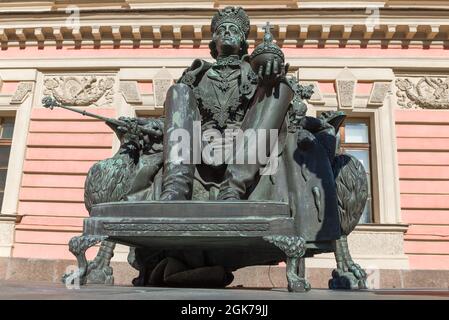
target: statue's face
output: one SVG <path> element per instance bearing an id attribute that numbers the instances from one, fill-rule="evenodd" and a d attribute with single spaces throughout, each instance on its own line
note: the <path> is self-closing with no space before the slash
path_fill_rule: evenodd
<path id="1" fill-rule="evenodd" d="M 241 44 L 243 40 L 243 36 L 242 32 L 238 26 L 232 23 L 222 23 L 216 30 L 213 36 L 213 39 L 216 45 L 216 48 L 218 52 L 218 56 L 223 56 L 234 55 L 239 54 Z"/>

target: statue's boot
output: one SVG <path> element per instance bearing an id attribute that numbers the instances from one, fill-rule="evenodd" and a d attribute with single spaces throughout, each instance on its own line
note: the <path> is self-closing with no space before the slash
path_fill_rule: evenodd
<path id="1" fill-rule="evenodd" d="M 220 185 L 220 190 L 217 197 L 218 200 L 240 200 L 245 198 L 248 186 L 253 182 L 254 178 L 259 170 L 260 166 L 256 164 L 229 164 L 225 173 L 225 178 L 224 182 Z"/>
<path id="2" fill-rule="evenodd" d="M 195 165 L 171 164 L 166 165 L 163 179 L 162 184 L 162 190 L 160 200 L 166 201 L 175 200 L 187 200 L 191 198 L 193 187 L 193 181 Z"/>
<path id="3" fill-rule="evenodd" d="M 199 120 L 199 113 L 195 98 L 192 89 L 184 84 L 175 84 L 169 90 L 166 97 L 165 106 L 164 147 L 164 172 L 162 182 L 162 192 L 159 200 L 187 200 L 191 198 L 195 168 L 195 154 L 200 154 L 199 150 L 193 150 L 195 137 L 198 135 L 193 129 L 194 121 Z"/>

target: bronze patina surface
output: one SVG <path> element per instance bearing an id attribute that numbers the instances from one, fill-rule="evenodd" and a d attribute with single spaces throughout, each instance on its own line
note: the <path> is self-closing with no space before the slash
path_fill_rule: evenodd
<path id="1" fill-rule="evenodd" d="M 368 184 L 362 164 L 355 157 L 340 153 L 337 134 L 345 116 L 342 112 L 326 112 L 315 118 L 306 116 L 307 106 L 305 102 L 313 93 L 311 87 L 301 86 L 295 78 L 289 76 L 284 54 L 274 41 L 268 22 L 262 43 L 249 56 L 247 39 L 250 28 L 249 18 L 242 8 L 228 7 L 215 13 L 211 23 L 212 39 L 209 45 L 214 62 L 197 59 L 167 92 L 164 118 L 152 119 L 134 118 L 102 119 L 115 131 L 121 142 L 121 148 L 113 157 L 96 163 L 88 173 L 85 186 L 85 203 L 90 215 L 85 221 L 83 234 L 70 240 L 69 249 L 77 257 L 80 269 L 63 277 L 66 282 L 113 283 L 112 269 L 109 265 L 116 242 L 131 246 L 129 261 L 141 274 L 132 283 L 140 285 L 192 287 L 224 287 L 232 281 L 232 272 L 241 267 L 259 264 L 275 264 L 286 260 L 289 291 L 308 291 L 310 286 L 304 277 L 304 258 L 323 252 L 335 252 L 337 264 L 329 284 L 330 288 L 358 289 L 366 287 L 366 272 L 351 259 L 346 238 L 355 227 L 366 203 Z M 205 132 L 212 130 L 219 134 L 226 134 L 230 130 L 275 132 L 276 144 L 265 134 L 256 143 L 244 142 L 236 147 L 233 156 L 257 154 L 257 147 L 264 146 L 269 162 L 218 162 L 205 156 L 195 157 L 206 147 L 218 152 L 230 140 L 213 138 L 199 141 L 195 126 Z M 103 243 L 95 260 L 88 264 L 84 251 L 99 242 Z M 179 153 L 178 132 L 186 133 L 190 142 L 185 153 Z M 45 97 L 44 104 L 49 107 L 71 108 Z M 264 170 L 275 161 L 278 165 L 274 171 L 263 175 Z"/>

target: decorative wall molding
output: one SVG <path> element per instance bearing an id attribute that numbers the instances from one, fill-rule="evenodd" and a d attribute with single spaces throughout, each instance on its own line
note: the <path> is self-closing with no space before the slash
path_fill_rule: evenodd
<path id="1" fill-rule="evenodd" d="M 27 96 L 28 93 L 32 91 L 33 87 L 33 83 L 31 82 L 20 82 L 14 94 L 11 98 L 10 104 L 20 104 L 24 101 Z"/>
<path id="2" fill-rule="evenodd" d="M 173 79 L 155 79 L 153 83 L 154 89 L 154 98 L 155 106 L 163 106 L 165 101 L 165 97 L 168 90 L 173 83 Z"/>
<path id="3" fill-rule="evenodd" d="M 153 80 L 153 85 L 154 99 L 155 107 L 164 105 L 165 99 L 167 92 L 172 84 L 174 80 L 172 75 L 166 68 L 162 68 L 155 76 Z"/>
<path id="4" fill-rule="evenodd" d="M 336 83 L 336 89 L 338 100 L 339 108 L 346 109 L 351 109 L 354 107 L 356 87 L 357 79 L 351 71 L 346 67 L 340 72 L 341 73 L 337 76 Z"/>
<path id="5" fill-rule="evenodd" d="M 120 81 L 120 91 L 123 95 L 127 103 L 134 104 L 141 104 L 142 100 L 137 83 L 137 81 Z"/>
<path id="6" fill-rule="evenodd" d="M 400 107 L 404 109 L 415 109 L 419 108 L 428 109 L 449 109 L 449 77 L 445 78 L 425 76 L 420 78 L 398 78 L 395 83 L 397 88 L 396 96 L 398 97 L 397 102 Z"/>
<path id="7" fill-rule="evenodd" d="M 51 96 L 61 103 L 66 105 L 79 106 L 99 106 L 112 105 L 113 101 L 115 77 L 104 75 L 97 75 L 93 74 L 84 76 L 76 75 L 45 76 L 43 82 L 44 86 L 43 93 L 44 96 Z"/>
<path id="8" fill-rule="evenodd" d="M 390 90 L 391 86 L 391 82 L 374 82 L 373 86 L 368 102 L 369 105 L 382 106 L 387 95 Z"/>

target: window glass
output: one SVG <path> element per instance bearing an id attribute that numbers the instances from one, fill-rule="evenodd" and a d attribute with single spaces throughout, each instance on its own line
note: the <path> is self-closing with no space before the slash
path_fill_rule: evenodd
<path id="1" fill-rule="evenodd" d="M 364 123 L 354 123 L 348 122 L 345 126 L 345 143 L 369 143 L 369 138 L 368 125 Z"/>
<path id="2" fill-rule="evenodd" d="M 4 191 L 6 179 L 7 170 L 5 169 L 0 169 L 0 191 Z"/>
<path id="3" fill-rule="evenodd" d="M 12 139 L 14 127 L 14 119 L 12 118 L 6 118 L 2 124 L 1 138 L 4 139 Z"/>
<path id="4" fill-rule="evenodd" d="M 9 156 L 11 147 L 9 146 L 11 145 L 0 145 L 0 168 L 7 168 L 8 164 Z"/>
<path id="5" fill-rule="evenodd" d="M 359 221 L 360 224 L 373 223 L 372 202 L 371 169 L 370 158 L 369 129 L 368 123 L 363 120 L 356 121 L 356 119 L 348 119 L 344 124 L 340 132 L 340 142 L 343 153 L 350 154 L 359 160 L 364 167 L 367 176 L 368 184 L 368 196 L 366 205 Z"/>
<path id="6" fill-rule="evenodd" d="M 14 127 L 14 118 L 7 117 L 9 118 L 0 118 L 0 209 L 2 206 L 6 181 L 7 171 L 10 153 L 11 149 L 11 145 Z"/>
<path id="7" fill-rule="evenodd" d="M 369 150 L 365 150 L 349 149 L 345 149 L 346 153 L 351 155 L 355 157 L 362 163 L 364 167 L 366 172 L 369 173 L 370 171 Z"/>

